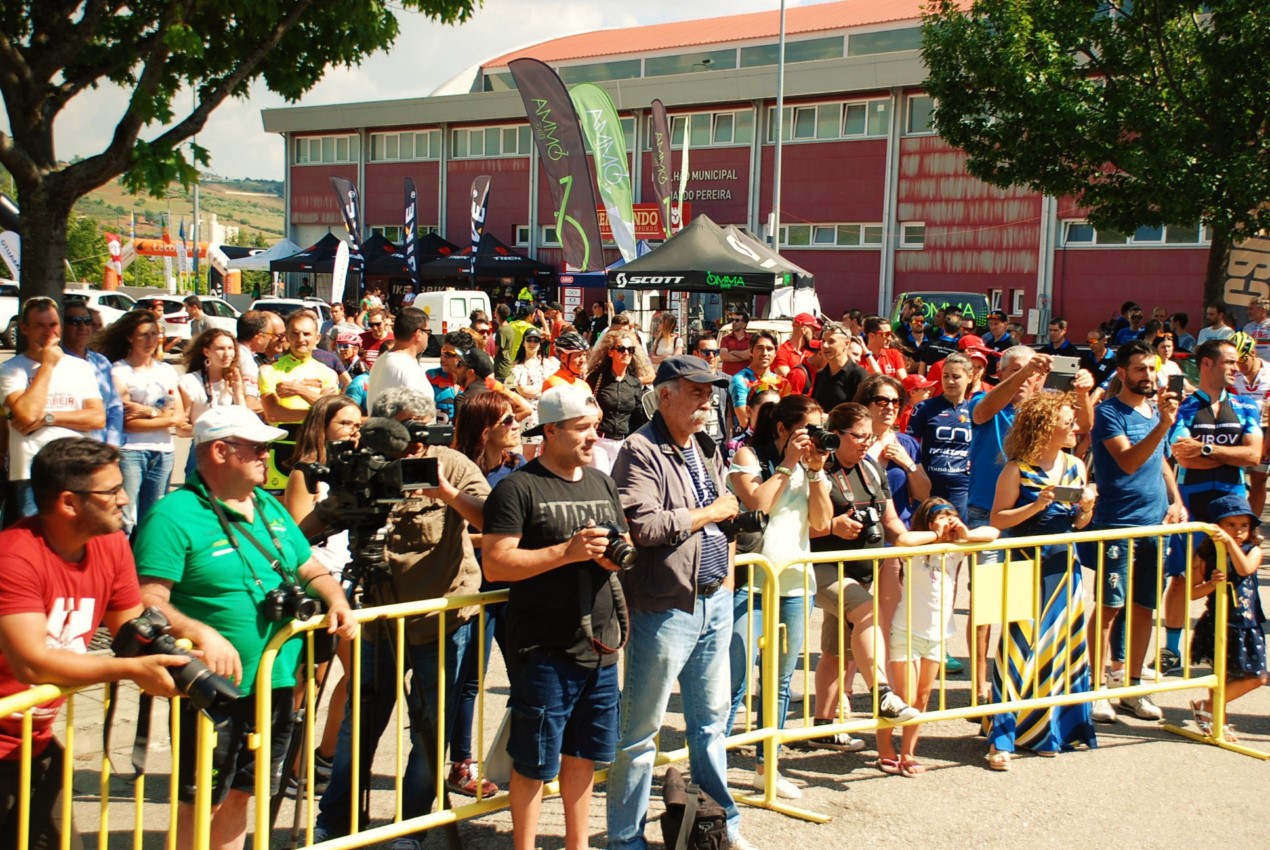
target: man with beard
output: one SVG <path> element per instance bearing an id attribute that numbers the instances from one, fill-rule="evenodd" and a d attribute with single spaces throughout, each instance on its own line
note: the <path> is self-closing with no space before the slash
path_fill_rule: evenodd
<path id="1" fill-rule="evenodd" d="M 1092 460 L 1098 492 L 1090 529 L 1127 528 L 1185 521 L 1186 515 L 1171 466 L 1164 462 L 1166 437 L 1177 416 L 1179 397 L 1169 392 L 1157 393 L 1156 358 L 1151 346 L 1140 340 L 1123 345 L 1116 353 L 1117 372 L 1121 385 L 1120 392 L 1096 408 L 1092 433 Z M 1138 683 L 1154 623 L 1160 538 L 1150 537 L 1106 543 L 1103 557 L 1101 632 L 1098 637 L 1102 657 L 1112 656 L 1109 687 L 1124 684 L 1126 605 L 1133 604 L 1132 626 L 1127 653 L 1131 682 Z M 1120 700 L 1121 707 L 1144 719 L 1160 719 L 1162 713 L 1148 696 Z M 1115 712 L 1108 700 L 1098 700 L 1093 707 L 1093 719 L 1098 722 L 1115 722 Z M 1130 560 L 1133 565 L 1132 600 L 1128 599 Z M 1102 670 L 1095 670 L 1095 679 L 1101 679 Z"/>

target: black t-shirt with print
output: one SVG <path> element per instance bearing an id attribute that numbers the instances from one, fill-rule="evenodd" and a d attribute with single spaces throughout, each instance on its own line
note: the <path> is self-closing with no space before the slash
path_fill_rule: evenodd
<path id="1" fill-rule="evenodd" d="M 617 654 L 598 655 L 581 628 L 581 593 L 589 594 L 595 638 L 607 646 L 616 647 L 621 640 L 608 571 L 593 561 L 570 563 L 542 574 L 510 583 L 507 612 L 507 641 L 513 659 L 535 649 L 564 654 L 579 665 L 592 668 L 616 663 Z M 590 520 L 614 523 L 625 532 L 627 528 L 615 481 L 597 470 L 583 467 L 581 480 L 574 482 L 563 480 L 535 459 L 499 482 L 485 504 L 485 535 L 517 535 L 523 550 L 543 549 L 566 541 Z"/>

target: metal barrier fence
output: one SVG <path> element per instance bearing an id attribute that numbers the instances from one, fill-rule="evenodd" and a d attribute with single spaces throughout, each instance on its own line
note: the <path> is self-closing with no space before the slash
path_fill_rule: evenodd
<path id="1" fill-rule="evenodd" d="M 1212 734 L 1167 726 L 1170 731 L 1261 759 L 1269 755 L 1224 739 L 1228 594 L 1224 585 L 1218 587 L 1212 674 L 1195 676 L 1189 652 L 1191 625 L 1187 618 L 1181 678 L 1110 689 L 1097 685 L 1086 691 L 1072 690 L 1072 639 L 1086 621 L 1066 611 L 1066 656 L 1060 665 L 1066 671 L 1048 696 L 1023 698 L 1004 676 L 1007 699 L 980 703 L 972 674 L 970 705 L 951 707 L 947 679 L 941 671 L 930 709 L 904 724 L 879 718 L 877 680 L 871 690 L 868 716 L 847 718 L 846 654 L 849 626 L 841 593 L 835 603 L 838 710 L 831 724 L 814 726 L 810 700 L 803 702 L 803 726 L 783 729 L 777 718 L 779 656 L 783 635 L 779 605 L 762 605 L 763 637 L 757 643 L 764 726 L 749 730 L 750 697 L 745 707 L 746 731 L 728 737 L 728 747 L 763 746 L 767 766 L 764 793 L 738 800 L 812 821 L 827 821 L 829 817 L 779 802 L 775 791 L 781 744 L 837 733 L 875 732 L 883 728 L 1042 709 L 1097 700 L 1202 688 L 1214 691 Z M 359 816 L 360 780 L 355 766 L 351 777 L 349 835 L 322 843 L 324 850 L 358 847 L 484 815 L 509 806 L 508 795 L 481 796 L 479 779 L 476 800 L 451 806 L 444 791 L 448 743 L 439 727 L 430 729 L 430 740 L 407 740 L 407 620 L 424 620 L 442 648 L 459 609 L 505 602 L 506 590 L 492 593 L 378 607 L 354 612 L 363 628 L 378 627 L 392 644 L 395 722 L 392 803 L 385 807 L 383 791 L 376 791 L 379 812 L 391 807 L 390 822 L 365 829 Z M 1095 547 L 1086 575 L 1098 576 L 1104 565 L 1108 543 L 1184 534 L 1190 556 L 1190 533 L 1211 535 L 1213 526 L 1196 524 L 1008 539 L 987 543 L 818 553 L 792 563 L 835 565 L 840 585 L 846 563 L 873 562 L 874 658 L 886 659 L 881 588 L 887 561 L 899 561 L 907 574 L 915 557 L 965 555 L 973 586 L 969 619 L 971 629 L 1012 623 L 1031 628 L 1046 601 L 1041 598 L 1042 561 L 1043 547 L 1059 547 L 1067 596 L 1073 599 L 1082 582 L 1075 548 L 1079 543 Z M 72 788 L 76 717 L 74 692 L 43 686 L 0 700 L 0 716 L 23 715 L 22 789 L 19 849 L 25 846 L 31 754 L 32 708 L 70 693 L 64 712 L 64 789 Z M 296 800 L 297 816 L 303 817 L 300 845 L 312 844 L 315 804 L 313 759 L 318 734 L 316 681 L 310 676 L 303 681 L 304 722 L 297 730 L 305 793 Z M 191 847 L 206 848 L 210 832 L 211 724 L 204 717 L 199 724 L 200 741 Z M 435 785 L 433 811 L 408 818 L 404 809 L 406 760 L 409 746 L 424 746 Z M 257 733 L 249 741 L 256 759 L 255 835 L 275 834 L 270 799 L 271 736 Z M 484 653 L 486 620 L 480 615 L 472 620 L 479 683 L 473 748 L 476 776 L 485 777 L 487 695 Z M 164 819 L 154 808 L 167 806 L 168 848 L 176 849 L 177 808 L 161 800 L 147 801 L 143 776 L 133 782 L 133 846 L 141 847 L 145 824 Z M 365 636 L 360 633 L 353 641 L 352 668 L 347 671 L 354 766 L 360 763 L 362 748 L 379 743 L 360 740 L 363 702 L 360 667 Z M 311 656 L 323 619 L 291 623 L 272 640 L 261 661 L 257 682 L 269 683 L 281 644 L 299 635 Z M 749 567 L 752 612 L 755 593 L 776 600 L 781 572 L 798 568 L 748 554 L 737 561 Z M 103 754 L 100 782 L 99 846 L 105 848 L 110 828 L 111 766 Z M 447 700 L 444 651 L 436 652 L 436 668 L 423 687 L 435 687 L 435 717 L 444 717 Z M 272 708 L 270 688 L 256 687 L 258 728 L 267 730 Z M 180 729 L 173 725 L 169 799 L 176 799 Z M 804 694 L 811 695 L 811 648 L 807 640 L 801 650 Z M 1102 587 L 1099 581 L 1094 589 L 1093 635 L 1102 634 Z M 687 747 L 658 753 L 657 765 L 687 760 Z M 1091 654 L 1095 679 L 1104 666 L 1101 641 L 1095 639 Z M 808 571 L 804 569 L 804 614 L 809 623 L 813 612 Z M 1158 613 L 1163 593 L 1163 546 L 1156 557 Z M 65 793 L 62 804 L 63 823 L 71 823 L 71 794 Z M 1191 558 L 1187 557 L 1186 602 L 1190 610 Z M 1037 691 L 1039 665 L 1023 666 L 1032 671 L 1031 691 Z M 1014 554 L 994 565 L 986 552 Z M 909 610 L 894 614 L 912 625 L 911 595 Z M 979 671 L 972 640 L 971 673 Z M 1225 558 L 1222 542 L 1215 539 L 1218 559 Z M 939 657 L 946 655 L 945 637 L 940 639 Z M 546 793 L 558 793 L 557 783 L 548 783 Z M 597 782 L 608 776 L 603 768 L 596 773 Z"/>

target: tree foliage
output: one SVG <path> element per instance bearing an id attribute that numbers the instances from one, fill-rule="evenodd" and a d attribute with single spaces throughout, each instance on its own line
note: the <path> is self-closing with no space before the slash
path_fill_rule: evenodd
<path id="1" fill-rule="evenodd" d="M 1219 4 L 1168 0 L 975 0 L 971 5 L 955 0 L 934 0 L 923 25 L 923 57 L 929 69 L 926 90 L 938 100 L 934 126 L 944 139 L 968 152 L 968 171 L 996 186 L 1022 185 L 1050 195 L 1077 197 L 1095 225 L 1130 233 L 1140 226 L 1203 222 L 1213 229 L 1205 298 L 1216 301 L 1229 245 L 1270 225 L 1270 68 L 1270 10 L 1262 0 L 1225 0 Z"/>
<path id="2" fill-rule="evenodd" d="M 8 0 L 0 5 L 0 86 L 11 133 L 0 133 L 0 162 L 13 176 L 23 217 L 23 288 L 26 295 L 60 293 L 66 248 L 66 221 L 75 200 L 120 174 L 129 190 L 161 194 L 173 180 L 188 185 L 197 180 L 198 168 L 209 163 L 206 150 L 188 142 L 226 97 L 245 97 L 255 81 L 293 101 L 310 89 L 331 65 L 356 65 L 366 55 L 391 45 L 398 34 L 398 11 L 419 11 L 443 23 L 465 20 L 479 0 L 159 0 Z M 58 162 L 53 128 L 69 102 L 108 82 L 124 87 L 131 95 L 104 150 L 71 163 Z M 196 93 L 187 112 L 179 104 L 190 102 L 178 93 Z"/>
<path id="3" fill-rule="evenodd" d="M 67 256 L 77 280 L 89 282 L 98 285 L 102 283 L 105 263 L 109 260 L 109 250 L 99 222 L 93 217 L 76 215 L 68 224 L 67 243 Z"/>

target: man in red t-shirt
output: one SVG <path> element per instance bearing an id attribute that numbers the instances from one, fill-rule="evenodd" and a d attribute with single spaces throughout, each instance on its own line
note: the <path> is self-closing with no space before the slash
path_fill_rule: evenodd
<path id="1" fill-rule="evenodd" d="M 751 358 L 751 337 L 746 328 L 750 318 L 749 314 L 743 311 L 736 311 L 732 316 L 729 332 L 719 340 L 721 353 L 721 365 L 725 374 L 734 375 L 749 366 Z"/>
<path id="2" fill-rule="evenodd" d="M 367 314 L 367 329 L 362 335 L 361 345 L 362 349 L 362 358 L 368 367 L 372 367 L 380 353 L 392 350 L 394 338 L 383 307 L 374 307 Z"/>
<path id="3" fill-rule="evenodd" d="M 808 342 L 815 338 L 822 329 L 821 323 L 809 313 L 801 313 L 794 317 L 791 336 L 779 346 L 771 367 L 772 371 L 783 377 L 788 376 L 792 370 L 800 366 L 809 352 Z"/>
<path id="4" fill-rule="evenodd" d="M 863 327 L 867 351 L 863 365 L 871 374 L 885 374 L 902 381 L 907 376 L 902 353 L 890 346 L 893 339 L 893 332 L 889 321 L 882 317 L 874 315 L 866 318 L 863 323 Z"/>
<path id="5" fill-rule="evenodd" d="M 131 658 L 86 654 L 89 639 L 104 622 L 112 633 L 143 612 L 137 574 L 128 541 L 122 532 L 125 495 L 118 453 L 115 448 L 91 439 L 72 437 L 54 440 L 39 450 L 32 463 L 32 490 L 39 512 L 0 533 L 0 652 L 0 698 L 17 694 L 36 684 L 52 684 L 70 688 L 131 678 L 149 693 L 164 697 L 177 696 L 168 668 L 187 663 L 186 656 L 147 655 Z M 63 698 L 34 707 L 29 790 L 29 835 L 31 847 L 55 847 L 61 845 L 63 749 L 54 739 L 53 726 Z M 17 807 L 22 735 L 20 715 L 0 718 L 0 846 L 16 847 L 19 814 Z M 71 824 L 70 844 L 79 847 L 79 838 Z"/>

